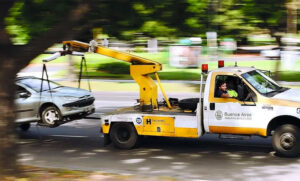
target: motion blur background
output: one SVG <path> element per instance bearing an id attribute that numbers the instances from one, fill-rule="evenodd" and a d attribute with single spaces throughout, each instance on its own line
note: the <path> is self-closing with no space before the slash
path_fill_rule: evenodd
<path id="1" fill-rule="evenodd" d="M 163 64 L 163 70 L 158 74 L 162 80 L 188 81 L 183 86 L 173 85 L 167 86 L 166 91 L 194 92 L 199 90 L 198 85 L 189 89 L 183 88 L 190 84 L 199 83 L 202 63 L 209 63 L 209 69 L 217 68 L 217 60 L 225 60 L 225 66 L 231 66 L 236 64 L 240 66 L 250 66 L 271 71 L 271 76 L 282 83 L 291 86 L 300 86 L 300 52 L 299 47 L 300 41 L 299 30 L 300 26 L 299 11 L 300 4 L 298 0 L 149 0 L 145 1 L 133 0 L 0 0 L 0 144 L 0 174 L 16 174 L 19 169 L 17 165 L 18 151 L 17 137 L 14 124 L 15 116 L 14 110 L 15 86 L 14 82 L 17 75 L 28 75 L 41 76 L 42 66 L 42 59 L 51 53 L 62 50 L 61 41 L 72 39 L 87 42 L 94 39 L 101 45 L 120 50 L 157 61 Z M 87 53 L 85 57 L 87 61 L 87 70 L 83 74 L 83 78 L 91 78 L 92 89 L 98 91 L 138 91 L 138 87 L 130 79 L 128 64 L 104 56 Z M 65 56 L 48 63 L 48 72 L 51 80 L 57 80 L 64 84 L 77 86 L 76 82 L 80 69 L 80 57 Z M 82 86 L 87 89 L 87 84 Z"/>
<path id="2" fill-rule="evenodd" d="M 255 0 L 167 0 L 163 1 L 153 0 L 144 2 L 131 0 L 104 0 L 100 1 L 91 1 L 93 8 L 88 11 L 83 20 L 76 28 L 82 30 L 71 38 L 82 41 L 88 42 L 93 39 L 97 40 L 99 44 L 138 55 L 161 62 L 164 70 L 159 74 L 163 80 L 199 80 L 200 72 L 198 68 L 200 64 L 209 62 L 209 68 L 215 68 L 217 64 L 213 62 L 222 59 L 226 61 L 225 66 L 232 65 L 237 61 L 239 66 L 254 66 L 258 68 L 270 70 L 276 80 L 293 81 L 298 81 L 300 65 L 298 61 L 299 57 L 299 48 L 300 38 L 298 34 L 299 24 L 298 13 L 299 2 L 295 0 L 267 0 L 263 1 Z M 47 31 L 57 22 L 62 20 L 66 17 L 65 12 L 73 9 L 77 1 L 62 1 L 36 0 L 34 1 L 16 1 L 9 11 L 8 15 L 5 19 L 6 29 L 10 36 L 13 43 L 19 45 L 26 44 L 31 40 Z M 87 55 L 89 77 L 95 78 L 130 79 L 129 74 L 128 64 L 97 55 Z M 55 76 L 59 77 L 72 76 L 79 72 L 79 60 L 63 57 L 55 63 L 67 62 L 72 69 L 59 71 Z M 48 51 L 60 50 L 61 44 L 53 44 Z M 33 59 L 32 63 L 41 63 L 42 56 Z M 72 31 L 71 28 L 65 31 Z M 75 65 L 75 70 L 71 65 Z"/>

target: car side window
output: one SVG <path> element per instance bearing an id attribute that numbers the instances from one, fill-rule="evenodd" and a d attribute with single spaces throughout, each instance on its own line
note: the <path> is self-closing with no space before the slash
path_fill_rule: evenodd
<path id="1" fill-rule="evenodd" d="M 23 94 L 27 94 L 29 96 L 32 94 L 23 87 L 18 85 L 15 86 L 17 86 L 16 95 L 17 93 L 17 98 L 20 98 L 20 95 Z"/>

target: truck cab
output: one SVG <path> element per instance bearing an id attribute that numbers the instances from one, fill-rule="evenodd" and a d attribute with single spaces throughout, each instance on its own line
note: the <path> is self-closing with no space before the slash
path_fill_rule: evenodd
<path id="1" fill-rule="evenodd" d="M 269 121 L 266 119 L 262 120 L 262 115 L 272 116 L 271 105 L 261 101 L 265 99 L 264 93 L 274 90 L 270 88 L 281 87 L 273 81 L 267 79 L 265 75 L 259 71 L 253 68 L 241 67 L 223 67 L 209 72 L 206 82 L 206 85 L 204 93 L 203 110 L 205 132 L 213 133 L 253 135 L 267 136 L 267 132 L 266 128 Z M 227 83 L 227 91 L 232 90 L 238 93 L 236 97 L 221 98 L 217 96 L 216 93 L 219 88 L 217 83 L 223 81 Z M 259 89 L 258 86 L 262 86 Z"/>
<path id="2" fill-rule="evenodd" d="M 134 147 L 140 136 L 146 135 L 157 136 L 198 138 L 205 134 L 210 133 L 217 134 L 244 135 L 249 136 L 256 135 L 264 137 L 272 136 L 272 144 L 276 152 L 284 156 L 296 156 L 300 154 L 300 134 L 299 130 L 300 122 L 300 90 L 281 87 L 273 80 L 261 71 L 251 67 L 234 67 L 224 67 L 210 71 L 206 74 L 202 72 L 201 81 L 204 75 L 207 77 L 204 85 L 200 84 L 199 98 L 189 99 L 194 102 L 187 102 L 187 100 L 179 100 L 178 104 L 173 103 L 171 110 L 163 107 L 162 103 L 160 108 L 151 112 L 141 112 L 133 107 L 123 109 L 101 116 L 101 129 L 107 144 L 111 141 L 119 148 L 128 149 Z M 227 86 L 227 91 L 231 91 L 235 92 L 233 96 L 225 98 L 218 96 L 219 82 L 226 82 Z"/>

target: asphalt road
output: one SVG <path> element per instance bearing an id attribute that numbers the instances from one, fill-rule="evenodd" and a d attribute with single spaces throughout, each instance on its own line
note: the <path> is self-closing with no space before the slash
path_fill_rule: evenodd
<path id="1" fill-rule="evenodd" d="M 104 147 L 102 138 L 99 135 L 100 127 L 98 119 L 85 119 L 68 123 L 57 128 L 46 128 L 33 125 L 28 132 L 24 132 L 18 131 L 21 150 L 19 161 L 23 164 L 44 167 L 74 169 L 123 174 L 135 174 L 139 175 L 172 178 L 180 180 L 273 180 L 298 180 L 300 173 L 300 158 L 281 158 L 274 155 L 270 140 L 257 137 L 247 140 L 237 140 L 219 139 L 217 135 L 206 135 L 198 139 L 161 138 L 155 137 L 146 137 L 138 148 L 131 150 L 120 150 L 115 148 L 111 145 Z M 133 105 L 138 97 L 138 93 L 104 92 L 96 92 L 96 113 L 93 117 L 97 117 L 105 112 L 113 111 L 116 108 Z M 196 97 L 198 94 L 188 93 L 168 95 L 172 97 Z"/>

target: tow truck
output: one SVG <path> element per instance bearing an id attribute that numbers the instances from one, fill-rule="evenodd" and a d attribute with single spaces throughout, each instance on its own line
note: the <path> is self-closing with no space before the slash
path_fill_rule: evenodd
<path id="1" fill-rule="evenodd" d="M 179 100 L 175 98 L 168 99 L 162 88 L 157 72 L 162 69 L 161 64 L 157 62 L 126 53 L 99 46 L 94 43 L 86 43 L 75 41 L 63 41 L 64 51 L 60 52 L 59 56 L 76 52 L 93 52 L 126 61 L 131 63 L 130 69 L 130 73 L 134 80 L 136 80 L 140 87 L 140 98 L 137 105 L 119 109 L 113 112 L 104 114 L 100 117 L 101 125 L 101 131 L 107 144 L 111 142 L 117 147 L 121 149 L 130 149 L 135 147 L 139 139 L 143 136 L 177 137 L 186 138 L 199 138 L 206 134 L 216 134 L 228 136 L 260 136 L 266 138 L 272 135 L 272 146 L 279 155 L 290 157 L 296 156 L 300 154 L 300 90 L 282 87 L 264 73 L 253 67 L 224 67 L 224 61 L 219 61 L 218 65 L 219 69 L 208 71 L 208 64 L 202 64 L 202 71 L 200 79 L 200 89 L 199 96 L 194 98 Z M 233 82 L 231 89 L 237 91 L 237 97 L 223 98 L 215 96 L 218 89 L 217 83 L 220 81 L 229 81 Z M 164 97 L 164 101 L 160 102 L 157 101 L 157 86 L 149 74 L 154 74 L 162 90 Z"/>

